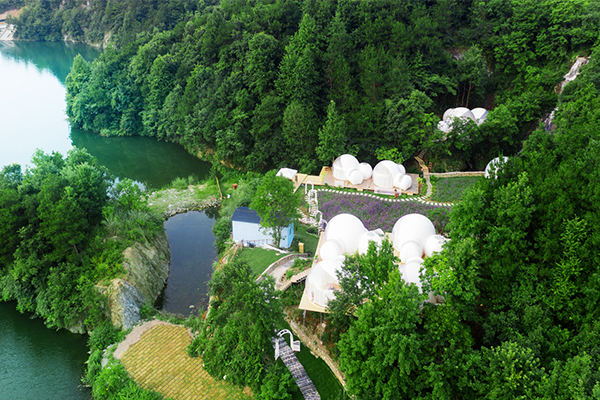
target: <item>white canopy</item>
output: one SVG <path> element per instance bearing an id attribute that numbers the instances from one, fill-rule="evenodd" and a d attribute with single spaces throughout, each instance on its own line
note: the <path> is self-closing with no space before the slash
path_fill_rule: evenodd
<path id="1" fill-rule="evenodd" d="M 287 168 L 281 168 L 276 174 L 276 176 L 282 176 L 288 179 L 292 180 L 296 174 L 297 174 L 298 170 Z"/>

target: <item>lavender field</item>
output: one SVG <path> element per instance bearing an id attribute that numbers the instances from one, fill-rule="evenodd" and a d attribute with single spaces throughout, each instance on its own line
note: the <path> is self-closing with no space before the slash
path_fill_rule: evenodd
<path id="1" fill-rule="evenodd" d="M 362 195 L 345 194 L 320 191 L 318 193 L 319 208 L 323 213 L 323 218 L 329 220 L 336 215 L 343 213 L 348 213 L 354 215 L 360 219 L 368 230 L 373 230 L 379 228 L 386 232 L 391 232 L 394 225 L 399 218 L 407 214 L 416 213 L 424 215 L 430 218 L 434 224 L 437 232 L 443 232 L 445 228 L 448 218 L 449 207 L 425 204 L 418 201 L 401 201 L 389 202 L 378 198 L 374 198 Z"/>

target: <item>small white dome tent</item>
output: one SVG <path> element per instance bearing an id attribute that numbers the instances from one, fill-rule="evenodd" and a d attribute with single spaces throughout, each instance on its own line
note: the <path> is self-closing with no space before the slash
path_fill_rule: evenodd
<path id="1" fill-rule="evenodd" d="M 402 178 L 406 173 L 405 168 L 401 165 L 389 160 L 383 160 L 378 163 L 373 170 L 373 181 L 374 185 L 382 188 L 389 189 L 395 187 L 399 187 Z M 399 186 L 395 186 L 396 183 Z"/>
<path id="2" fill-rule="evenodd" d="M 479 125 L 481 125 L 486 120 L 488 113 L 487 109 L 481 108 L 476 108 L 472 110 L 472 112 L 475 118 L 475 122 Z"/>
<path id="3" fill-rule="evenodd" d="M 454 118 L 468 118 L 474 121 L 476 120 L 475 116 L 472 111 L 465 107 L 459 107 L 455 108 L 451 108 L 447 110 L 444 114 L 442 119 L 445 120 L 450 120 Z"/>
<path id="4" fill-rule="evenodd" d="M 403 176 L 399 183 L 398 187 L 402 190 L 407 190 L 411 188 L 412 184 L 412 177 L 407 174 Z"/>
<path id="5" fill-rule="evenodd" d="M 400 255 L 400 259 L 402 263 L 406 263 L 417 259 L 421 259 L 423 255 L 423 247 L 421 243 L 417 240 L 407 240 L 402 246 L 401 250 L 399 251 Z"/>
<path id="6" fill-rule="evenodd" d="M 424 247 L 424 252 L 427 257 L 434 255 L 432 253 L 441 252 L 444 244 L 449 240 L 444 237 L 440 235 L 432 235 L 426 240 Z"/>
<path id="7" fill-rule="evenodd" d="M 421 275 L 420 271 L 422 263 L 422 260 L 419 261 L 415 260 L 416 261 L 411 261 L 405 264 L 399 268 L 402 275 L 402 277 L 407 284 L 413 283 L 421 290 L 422 285 L 420 277 Z"/>
<path id="8" fill-rule="evenodd" d="M 504 156 L 505 157 L 497 157 L 492 160 L 486 165 L 484 175 L 488 179 L 491 175 L 492 171 L 494 171 L 494 177 L 497 173 L 499 168 L 500 168 L 508 161 L 508 157 Z"/>
<path id="9" fill-rule="evenodd" d="M 381 236 L 384 232 L 379 229 L 376 231 L 369 231 L 364 233 L 361 237 L 359 241 L 359 245 L 358 252 L 359 254 L 363 255 L 367 253 L 370 242 L 374 242 L 378 248 L 382 248 L 381 247 L 383 241 Z M 378 231 L 382 232 L 380 235 Z"/>
<path id="10" fill-rule="evenodd" d="M 362 173 L 365 180 L 368 179 L 370 179 L 372 176 L 373 169 L 370 164 L 365 162 L 361 162 L 359 165 L 359 169 Z"/>
<path id="11" fill-rule="evenodd" d="M 310 302 L 318 306 L 325 308 L 329 300 L 333 299 L 335 296 L 335 291 L 340 289 L 339 283 L 337 277 L 337 271 L 341 269 L 342 263 L 336 260 L 326 260 L 318 263 L 311 269 L 307 277 L 305 291 Z"/>
<path id="12" fill-rule="evenodd" d="M 343 154 L 334 160 L 333 167 L 333 173 L 334 179 L 346 181 L 349 180 L 349 176 L 350 172 L 359 168 L 359 163 L 357 159 L 353 156 L 349 154 Z"/>
<path id="13" fill-rule="evenodd" d="M 469 119 L 480 125 L 486 120 L 488 113 L 486 109 L 478 107 L 471 110 L 465 107 L 459 107 L 455 108 L 450 108 L 445 111 L 443 115 L 442 119 L 438 124 L 437 129 L 446 133 L 451 132 L 453 123 L 455 118 L 463 119 Z"/>

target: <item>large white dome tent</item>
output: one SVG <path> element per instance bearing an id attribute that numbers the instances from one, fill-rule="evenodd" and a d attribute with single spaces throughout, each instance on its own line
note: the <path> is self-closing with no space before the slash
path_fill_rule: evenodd
<path id="1" fill-rule="evenodd" d="M 401 182 L 406 173 L 405 167 L 390 160 L 383 160 L 378 163 L 373 170 L 372 176 L 374 185 L 386 189 L 390 189 L 396 187 L 400 187 Z M 412 186 L 412 179 L 411 184 Z"/>

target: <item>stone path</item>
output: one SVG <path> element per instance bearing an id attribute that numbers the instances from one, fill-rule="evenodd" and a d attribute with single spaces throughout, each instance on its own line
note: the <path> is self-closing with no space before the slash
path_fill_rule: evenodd
<path id="1" fill-rule="evenodd" d="M 177 400 L 206 400 L 219 399 L 248 400 L 251 398 L 237 387 L 225 380 L 216 380 L 203 369 L 201 358 L 193 358 L 187 355 L 187 347 L 191 342 L 191 338 L 185 327 L 151 321 L 148 325 L 130 333 L 132 337 L 127 349 L 120 355 L 121 362 L 133 380 L 142 388 L 155 391 L 164 396 Z"/>
<path id="2" fill-rule="evenodd" d="M 280 356 L 296 382 L 305 399 L 306 400 L 320 400 L 320 396 L 316 390 L 314 385 L 306 373 L 304 368 L 288 345 L 284 338 L 276 338 L 279 342 Z"/>

